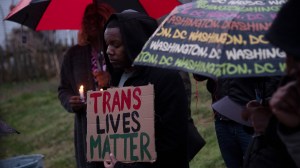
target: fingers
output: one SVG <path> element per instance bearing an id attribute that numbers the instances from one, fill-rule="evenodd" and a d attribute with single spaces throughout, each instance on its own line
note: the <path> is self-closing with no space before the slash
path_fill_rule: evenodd
<path id="1" fill-rule="evenodd" d="M 81 100 L 80 96 L 71 96 L 69 100 L 69 103 L 75 104 L 81 102 Z"/>
<path id="2" fill-rule="evenodd" d="M 260 102 L 259 102 L 255 100 L 253 100 L 249 101 L 246 105 L 247 108 L 253 107 L 257 107 L 261 106 Z"/>
<path id="3" fill-rule="evenodd" d="M 104 163 L 104 167 L 107 168 L 113 168 L 112 165 L 111 161 L 109 160 L 105 160 Z"/>
<path id="4" fill-rule="evenodd" d="M 71 96 L 69 100 L 69 103 L 71 107 L 74 111 L 77 111 L 85 107 L 85 105 L 83 101 L 81 100 L 80 96 Z"/>
<path id="5" fill-rule="evenodd" d="M 269 107 L 264 106 L 255 100 L 254 100 L 247 102 L 246 108 L 243 112 L 242 115 L 243 119 L 247 121 L 251 121 L 253 127 L 256 133 L 264 133 L 269 121 L 271 114 Z"/>
<path id="6" fill-rule="evenodd" d="M 110 160 L 105 160 L 104 163 L 104 167 L 107 168 L 114 168 L 115 165 L 117 161 L 115 157 L 111 152 L 110 155 Z"/>
<path id="7" fill-rule="evenodd" d="M 268 107 L 264 107 L 263 106 L 256 108 L 256 110 L 252 112 L 251 118 L 252 124 L 256 133 L 264 133 L 268 125 L 269 121 L 270 118 L 272 113 Z"/>
<path id="8" fill-rule="evenodd" d="M 246 105 L 246 109 L 243 111 L 242 112 L 242 118 L 246 121 L 248 121 L 251 117 L 251 116 L 254 112 L 255 110 L 256 112 L 257 107 L 263 106 L 261 104 L 255 100 L 253 100 L 249 101 Z"/>
<path id="9" fill-rule="evenodd" d="M 248 121 L 251 115 L 251 112 L 248 110 L 246 109 L 242 111 L 241 115 L 243 120 Z"/>
<path id="10" fill-rule="evenodd" d="M 300 90 L 299 83 L 295 81 L 289 83 L 284 86 L 279 88 L 273 95 L 270 101 L 270 106 L 274 115 L 275 115 L 280 122 L 289 127 L 295 127 L 299 125 L 300 125 L 300 101 L 299 103 L 300 95 Z"/>
<path id="11" fill-rule="evenodd" d="M 288 127 L 296 127 L 300 125 L 300 119 L 299 115 L 295 112 L 294 113 L 292 112 L 277 110 L 273 111 L 273 113 L 280 122 Z"/>
<path id="12" fill-rule="evenodd" d="M 273 111 L 278 111 L 278 110 L 282 111 L 291 110 L 293 109 L 294 110 L 298 108 L 300 106 L 298 100 L 299 102 L 299 98 L 300 94 L 298 93 L 298 89 L 296 85 L 296 82 L 291 82 L 286 85 L 282 87 L 279 88 L 273 95 L 270 101 L 270 106 Z"/>

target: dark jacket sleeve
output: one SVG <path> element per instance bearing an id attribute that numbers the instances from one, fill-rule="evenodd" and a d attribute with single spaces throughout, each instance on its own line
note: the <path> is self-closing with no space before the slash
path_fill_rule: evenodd
<path id="1" fill-rule="evenodd" d="M 295 128 L 292 131 L 291 128 L 288 128 L 282 125 L 279 125 L 277 130 L 278 134 L 282 141 L 285 145 L 287 150 L 297 166 L 300 167 L 300 143 L 299 138 L 300 140 L 300 134 L 299 127 Z"/>
<path id="2" fill-rule="evenodd" d="M 256 91 L 256 89 L 260 91 L 262 97 L 266 100 L 267 100 L 267 98 L 272 96 L 272 95 L 276 89 L 280 81 L 281 77 L 265 77 L 261 78 L 245 78 L 227 79 L 219 80 L 218 86 L 219 90 L 217 95 L 219 99 L 227 95 L 234 101 L 242 105 L 246 105 L 249 101 L 257 99 L 256 98 L 255 89 Z"/>
<path id="3" fill-rule="evenodd" d="M 158 158 L 157 162 L 164 167 L 186 167 L 185 162 L 186 164 L 187 153 L 186 155 L 187 147 L 187 121 L 188 111 L 187 113 L 188 105 L 187 98 L 183 82 L 179 74 L 174 71 L 171 71 L 166 73 L 161 72 L 156 85 L 154 85 L 155 89 L 155 104 L 156 122 L 158 122 L 156 125 L 156 146 Z"/>
<path id="4" fill-rule="evenodd" d="M 69 100 L 71 96 L 76 95 L 76 94 L 73 88 L 72 87 L 72 81 L 74 81 L 74 79 L 72 79 L 73 75 L 72 69 L 71 58 L 73 52 L 73 48 L 69 49 L 71 50 L 68 50 L 64 57 L 61 68 L 60 75 L 60 82 L 58 88 L 58 97 L 63 107 L 69 112 L 73 112 L 71 107 L 69 103 Z"/>

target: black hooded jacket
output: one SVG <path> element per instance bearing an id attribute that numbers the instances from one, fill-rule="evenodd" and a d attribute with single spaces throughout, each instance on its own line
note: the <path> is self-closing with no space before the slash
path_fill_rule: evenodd
<path id="1" fill-rule="evenodd" d="M 178 72 L 164 69 L 149 67 L 136 67 L 136 70 L 132 76 L 128 78 L 124 84 L 124 86 L 140 86 L 147 85 L 150 83 L 154 85 L 155 98 L 154 102 L 155 118 L 155 141 L 157 156 L 155 163 L 143 163 L 139 162 L 128 164 L 117 162 L 114 168 L 129 167 L 133 168 L 138 167 L 165 168 L 169 167 L 176 168 L 189 168 L 187 156 L 187 114 L 188 104 L 183 82 Z M 108 23 L 113 20 L 117 21 L 122 35 L 122 39 L 125 49 L 126 54 L 132 62 L 140 52 L 144 44 L 156 29 L 157 25 L 156 21 L 148 16 L 137 12 L 128 12 L 124 13 L 113 14 L 109 19 Z M 118 86 L 122 72 L 115 71 L 110 64 L 107 54 L 104 54 L 108 68 L 112 75 L 111 86 Z M 105 44 L 104 48 L 106 52 L 107 47 Z"/>

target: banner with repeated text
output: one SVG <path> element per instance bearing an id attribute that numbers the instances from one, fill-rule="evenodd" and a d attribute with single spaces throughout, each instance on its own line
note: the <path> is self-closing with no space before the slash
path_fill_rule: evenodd
<path id="1" fill-rule="evenodd" d="M 281 50 L 273 46 L 266 40 L 264 36 L 271 24 L 281 6 L 286 0 L 257 0 L 253 1 L 237 0 L 200 0 L 181 5 L 174 9 L 166 18 L 147 42 L 141 52 L 135 60 L 133 65 L 140 65 L 176 69 L 190 72 L 214 78 L 227 77 L 255 77 L 283 75 L 286 67 L 284 62 L 286 54 Z"/>

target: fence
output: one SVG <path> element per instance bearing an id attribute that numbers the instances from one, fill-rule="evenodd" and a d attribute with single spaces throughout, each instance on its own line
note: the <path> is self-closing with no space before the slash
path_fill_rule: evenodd
<path id="1" fill-rule="evenodd" d="M 49 40 L 49 37 L 44 36 L 46 34 L 34 32 L 30 30 L 22 30 L 16 29 L 9 37 L 6 49 L 1 48 L 0 57 L 0 83 L 5 82 L 17 82 L 26 80 L 30 80 L 40 78 L 50 78 L 55 76 L 59 74 L 60 64 L 64 53 L 67 47 L 60 44 L 55 43 Z M 26 41 L 24 44 L 24 35 L 26 35 Z"/>

